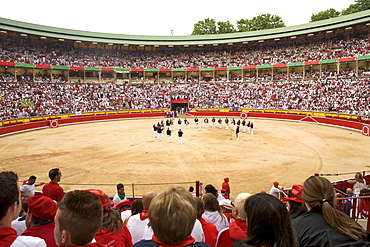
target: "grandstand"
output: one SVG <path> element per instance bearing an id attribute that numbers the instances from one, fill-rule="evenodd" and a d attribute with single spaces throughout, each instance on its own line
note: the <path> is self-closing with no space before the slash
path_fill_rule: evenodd
<path id="1" fill-rule="evenodd" d="M 168 110 L 178 110 L 179 103 L 184 103 L 188 116 L 240 117 L 244 114 L 251 119 L 275 119 L 344 127 L 361 139 L 361 151 L 369 147 L 364 140 L 369 136 L 370 94 L 370 10 L 328 20 L 291 27 L 245 33 L 199 36 L 171 36 L 155 37 L 97 33 L 49 27 L 0 18 L 0 119 L 0 135 L 7 135 L 32 129 L 49 128 L 78 123 L 139 118 L 149 118 L 151 122 L 163 117 Z M 362 170 L 366 170 L 368 155 L 360 153 L 363 157 L 358 158 Z M 180 102 L 170 95 L 186 95 Z M 199 154 L 199 150 L 193 150 L 182 155 Z M 317 163 L 310 175 L 321 170 Z M 57 156 L 49 155 L 56 163 L 61 162 Z M 289 172 L 295 170 L 295 175 L 300 175 L 296 168 L 289 167 Z M 45 162 L 42 170 L 49 170 L 49 163 Z M 182 181 L 180 176 L 176 175 L 170 178 Z M 259 140 L 255 138 L 252 143 L 260 146 Z M 86 146 L 97 153 L 102 150 Z M 78 166 L 72 175 L 78 177 Z M 135 140 L 135 136 L 130 136 L 127 142 Z M 63 130 L 57 136 L 63 138 Z M 247 148 L 249 143 L 244 143 L 242 147 Z M 24 140 L 33 138 L 29 134 Z M 89 181 L 93 184 L 94 175 Z M 304 134 L 304 130 L 300 129 L 299 133 Z M 122 124 L 120 128 L 129 128 Z M 138 139 L 145 143 L 147 139 Z M 356 150 L 349 155 L 356 155 Z M 243 185 L 241 177 L 238 182 Z M 320 131 L 321 136 L 326 131 Z M 227 138 L 233 134 L 227 133 Z"/>

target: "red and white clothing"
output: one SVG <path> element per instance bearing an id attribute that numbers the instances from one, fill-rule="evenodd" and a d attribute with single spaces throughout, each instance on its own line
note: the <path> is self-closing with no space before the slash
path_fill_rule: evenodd
<path id="1" fill-rule="evenodd" d="M 230 195 L 230 190 L 229 183 L 227 182 L 223 182 L 222 185 L 222 189 L 225 190 L 226 194 L 229 195 Z"/>
<path id="2" fill-rule="evenodd" d="M 25 182 L 24 180 L 22 187 L 21 185 L 20 191 L 24 194 L 30 196 L 34 196 L 35 194 L 35 184 L 29 184 L 28 180 L 26 180 Z M 22 196 L 22 199 L 25 200 L 29 197 L 26 197 Z"/>
<path id="3" fill-rule="evenodd" d="M 58 202 L 61 201 L 64 196 L 64 191 L 63 189 L 58 183 L 54 182 L 49 182 L 48 184 L 44 185 L 43 189 L 43 193 L 45 197 L 46 196 Z"/>
<path id="4" fill-rule="evenodd" d="M 1 227 L 0 230 L 0 246 L 3 247 L 45 247 L 47 246 L 44 240 L 40 238 L 36 237 L 26 236 L 18 236 L 13 228 L 9 227 Z"/>
<path id="5" fill-rule="evenodd" d="M 122 222 L 121 227 L 121 229 L 117 231 L 112 232 L 104 229 L 100 230 L 96 233 L 95 238 L 96 242 L 106 247 L 130 247 L 133 245 L 132 241 L 131 234 L 127 227 Z"/>
<path id="6" fill-rule="evenodd" d="M 235 240 L 239 240 L 241 241 L 245 240 L 247 236 L 246 232 L 247 230 L 246 223 L 247 222 L 240 219 L 236 219 L 236 220 L 230 223 L 229 227 L 222 229 L 218 234 L 217 240 L 216 247 L 231 247 Z"/>
<path id="7" fill-rule="evenodd" d="M 46 243 L 48 247 L 57 247 L 54 236 L 54 233 L 55 223 L 53 222 L 46 225 L 35 227 L 27 228 L 22 235 L 23 236 L 29 236 L 38 237 L 44 240 Z"/>
<path id="8" fill-rule="evenodd" d="M 127 227 L 131 234 L 132 238 L 132 243 L 134 244 L 139 241 L 143 239 L 143 233 L 149 221 L 149 218 L 147 217 L 143 217 L 141 212 L 138 214 L 132 215 L 129 219 L 127 223 Z"/>
<path id="9" fill-rule="evenodd" d="M 216 226 L 217 230 L 219 231 L 224 228 L 228 227 L 229 225 L 228 221 L 225 215 L 221 214 L 217 211 L 207 211 L 207 210 L 202 214 L 202 218 L 206 220 L 208 222 Z"/>
<path id="10" fill-rule="evenodd" d="M 215 247 L 216 245 L 216 241 L 218 233 L 216 226 L 208 222 L 204 219 L 201 217 L 198 218 L 198 219 L 202 225 L 202 227 L 204 234 L 204 242 L 212 247 Z"/>

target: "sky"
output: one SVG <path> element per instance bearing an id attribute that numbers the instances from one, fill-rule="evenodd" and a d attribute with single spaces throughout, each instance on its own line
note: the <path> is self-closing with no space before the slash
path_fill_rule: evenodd
<path id="1" fill-rule="evenodd" d="M 104 1 L 88 0 L 65 0 L 61 1 L 41 0 L 19 0 L 15 1 L 1 1 L 0 17 L 19 21 L 56 27 L 87 31 L 136 35 L 163 36 L 183 36 L 190 35 L 196 22 L 209 18 L 213 18 L 217 21 L 230 21 L 236 28 L 236 21 L 242 19 L 250 19 L 256 16 L 269 13 L 281 17 L 286 26 L 291 26 L 308 23 L 312 14 L 332 8 L 340 11 L 353 4 L 355 0 L 311 0 L 307 1 L 287 0 L 228 0 L 189 0 L 185 1 L 167 0 L 159 0 L 155 1 L 143 0 L 134 1 L 124 0 L 108 0 Z"/>

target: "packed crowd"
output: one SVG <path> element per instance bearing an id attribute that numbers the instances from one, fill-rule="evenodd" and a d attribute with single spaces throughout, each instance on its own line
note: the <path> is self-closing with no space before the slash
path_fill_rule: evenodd
<path id="1" fill-rule="evenodd" d="M 369 79 L 328 79 L 324 80 L 290 81 L 278 82 L 263 81 L 255 83 L 195 84 L 186 84 L 176 85 L 172 84 L 140 85 L 121 85 L 109 83 L 103 84 L 83 84 L 25 83 L 0 83 L 0 120 L 43 115 L 70 114 L 85 112 L 131 109 L 170 109 L 170 95 L 174 93 L 188 95 L 189 99 L 189 108 L 234 108 L 257 109 L 277 109 L 310 111 L 333 112 L 366 116 L 370 115 L 369 93 L 370 85 Z"/>
<path id="2" fill-rule="evenodd" d="M 266 44 L 268 43 L 251 44 L 244 46 L 219 47 L 196 49 L 180 49 L 160 50 L 153 52 L 118 50 L 103 50 L 87 48 L 76 48 L 72 42 L 52 42 L 44 40 L 38 40 L 27 38 L 19 38 L 8 36 L 0 36 L 0 61 L 8 62 L 70 66 L 87 67 L 112 67 L 135 68 L 187 68 L 196 67 L 200 68 L 215 67 L 233 67 L 253 65 L 273 64 L 322 60 L 346 57 L 361 56 L 370 54 L 370 46 L 368 40 L 367 30 L 360 30 L 347 35 L 339 34 L 328 37 L 323 37 L 313 38 L 309 40 L 304 39 L 282 42 L 278 44 Z"/>
<path id="3" fill-rule="evenodd" d="M 36 176 L 30 176 L 19 189 L 17 174 L 11 171 L 0 173 L 0 246 L 58 247 L 62 246 L 119 247 L 157 247 L 161 246 L 172 247 L 232 247 L 265 246 L 269 247 L 342 246 L 370 246 L 370 234 L 354 220 L 337 208 L 336 193 L 332 184 L 324 177 L 314 176 L 307 178 L 303 185 L 294 184 L 288 194 L 281 198 L 283 191 L 278 182 L 274 182 L 269 193 L 263 192 L 254 194 L 239 193 L 232 202 L 228 176 L 224 179 L 219 192 L 211 183 L 205 186 L 201 195 L 194 194 L 194 187 L 187 189 L 174 185 L 158 193 L 154 191 L 147 192 L 139 199 L 132 201 L 128 200 L 123 183 L 117 184 L 117 191 L 112 200 L 100 189 L 76 190 L 65 193 L 59 183 L 62 177 L 61 169 L 56 168 L 49 171 L 50 182 L 36 184 Z M 357 173 L 355 179 L 351 182 L 355 191 L 360 188 L 357 184 L 362 184 L 362 191 L 367 190 L 361 173 Z M 35 194 L 35 186 L 43 186 L 42 193 Z M 368 199 L 362 198 L 358 207 L 365 207 L 362 203 Z"/>

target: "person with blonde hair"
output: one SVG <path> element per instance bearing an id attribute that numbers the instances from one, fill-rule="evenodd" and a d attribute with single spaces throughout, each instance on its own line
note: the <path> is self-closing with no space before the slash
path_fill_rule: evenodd
<path id="1" fill-rule="evenodd" d="M 166 190 L 161 192 L 151 200 L 150 209 L 148 213 L 150 222 L 149 223 L 154 233 L 151 240 L 142 240 L 136 243 L 134 246 L 139 247 L 144 246 L 148 247 L 153 246 L 170 246 L 183 247 L 187 246 L 200 247 L 207 247 L 208 245 L 202 242 L 195 242 L 195 239 L 190 235 L 192 231 L 197 215 L 196 203 L 190 192 L 184 188 L 179 186 L 173 186 Z"/>
<path id="2" fill-rule="evenodd" d="M 365 186 L 362 173 L 358 172 L 355 175 L 355 179 L 351 180 L 347 180 L 348 183 L 353 184 L 354 184 L 353 189 L 353 194 L 355 194 L 355 196 L 359 196 L 359 195 L 361 191 L 362 190 L 366 188 L 366 184 Z"/>
<path id="3" fill-rule="evenodd" d="M 302 197 L 308 210 L 309 211 L 296 218 L 292 222 L 296 232 L 300 246 L 370 246 L 370 239 L 368 234 L 365 230 L 346 214 L 334 208 L 335 191 L 330 181 L 325 178 L 317 176 L 311 176 L 304 182 L 303 187 Z"/>
<path id="4" fill-rule="evenodd" d="M 218 231 L 219 231 L 224 228 L 230 226 L 226 217 L 222 212 L 217 199 L 214 195 L 210 193 L 207 193 L 203 195 L 202 199 L 204 203 L 205 208 L 205 212 L 203 213 L 202 218 L 206 220 L 208 222 L 215 225 Z"/>
<path id="5" fill-rule="evenodd" d="M 216 247 L 220 247 L 231 246 L 235 241 L 237 239 L 241 241 L 245 240 L 247 236 L 246 234 L 247 230 L 246 220 L 247 216 L 244 207 L 245 201 L 252 195 L 248 193 L 241 193 L 236 196 L 234 203 L 233 201 L 232 215 L 235 220 L 229 223 L 229 227 L 222 229 L 217 236 L 217 240 Z"/>

